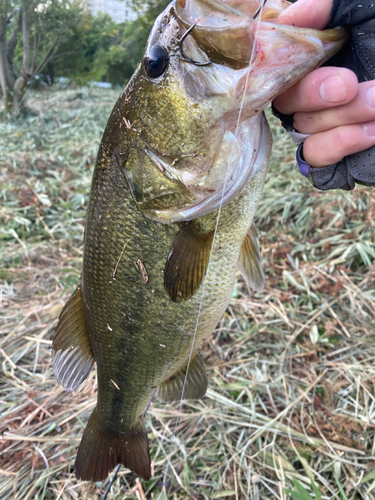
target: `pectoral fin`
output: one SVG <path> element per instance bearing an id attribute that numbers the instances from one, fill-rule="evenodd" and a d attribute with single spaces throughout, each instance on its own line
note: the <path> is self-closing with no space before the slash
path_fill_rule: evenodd
<path id="1" fill-rule="evenodd" d="M 212 243 L 214 232 L 201 233 L 197 230 L 193 220 L 182 227 L 176 237 L 169 254 L 166 264 L 164 274 L 164 286 L 167 293 L 173 302 L 181 302 L 193 296 L 199 287 L 206 274 Z"/>
<path id="2" fill-rule="evenodd" d="M 85 326 L 84 319 L 82 290 L 78 287 L 65 305 L 60 315 L 53 342 L 53 366 L 55 377 L 66 391 L 74 391 L 83 381 L 93 366 L 94 360 Z"/>
<path id="3" fill-rule="evenodd" d="M 263 262 L 259 247 L 259 238 L 260 234 L 257 228 L 252 224 L 241 247 L 239 261 L 238 265 L 242 275 L 250 287 L 254 290 L 258 292 L 262 291 L 265 283 L 265 278 L 263 270 Z"/>
<path id="4" fill-rule="evenodd" d="M 207 376 L 201 355 L 197 354 L 191 362 L 188 371 L 186 366 L 171 377 L 158 388 L 158 399 L 163 402 L 176 401 L 183 399 L 200 399 L 205 395 L 208 383 Z"/>

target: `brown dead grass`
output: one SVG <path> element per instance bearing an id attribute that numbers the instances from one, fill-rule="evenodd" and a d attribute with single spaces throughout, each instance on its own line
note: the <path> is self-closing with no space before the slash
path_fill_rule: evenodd
<path id="1" fill-rule="evenodd" d="M 230 307 L 203 349 L 209 376 L 209 389 L 203 401 L 185 402 L 180 411 L 177 405 L 151 404 L 147 419 L 154 476 L 149 482 L 141 481 L 122 467 L 108 494 L 108 499 L 242 499 L 287 498 L 285 491 L 297 478 L 309 492 L 312 478 L 325 499 L 344 498 L 338 484 L 348 499 L 373 499 L 375 438 L 374 359 L 375 269 L 372 264 L 375 245 L 373 189 L 358 186 L 353 193 L 319 193 L 296 175 L 291 143 L 274 122 L 276 141 L 270 175 L 259 210 L 258 223 L 263 235 L 261 243 L 267 280 L 263 293 L 254 295 L 239 278 Z M 41 112 L 39 120 L 57 125 L 44 131 L 44 136 L 31 138 L 36 123 L 2 124 L 2 145 L 7 141 L 8 153 L 1 158 L 0 186 L 3 190 L 1 248 L 3 263 L 0 296 L 1 325 L 0 462 L 0 499 L 101 499 L 110 481 L 94 484 L 76 481 L 72 467 L 87 418 L 95 404 L 96 382 L 93 372 L 77 392 L 66 395 L 53 378 L 51 359 L 51 341 L 56 320 L 79 275 L 82 250 L 83 219 L 92 162 L 105 121 L 103 110 L 108 114 L 116 94 L 93 91 L 76 99 L 73 90 L 33 96 L 32 105 Z M 31 140 L 39 144 L 39 149 L 26 150 Z M 94 132 L 88 126 L 96 123 Z"/>

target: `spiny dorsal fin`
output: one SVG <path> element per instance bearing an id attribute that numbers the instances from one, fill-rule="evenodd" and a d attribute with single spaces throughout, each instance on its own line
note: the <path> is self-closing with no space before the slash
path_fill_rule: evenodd
<path id="1" fill-rule="evenodd" d="M 252 224 L 246 236 L 241 248 L 238 266 L 244 279 L 252 289 L 258 292 L 261 292 L 265 283 L 265 278 L 263 270 L 263 262 L 259 247 L 259 241 L 260 233 L 256 227 Z"/>
<path id="2" fill-rule="evenodd" d="M 187 376 L 186 377 L 187 365 L 158 387 L 158 399 L 165 402 L 172 401 L 178 401 L 182 399 L 200 399 L 205 395 L 208 383 L 207 376 L 202 358 L 200 354 L 197 354 L 190 364 Z M 184 393 L 182 394 L 185 378 L 186 378 Z"/>
<path id="3" fill-rule="evenodd" d="M 53 342 L 53 366 L 55 377 L 66 391 L 74 391 L 83 381 L 93 366 L 94 360 L 85 326 L 84 319 L 82 292 L 79 286 L 65 305 L 60 315 Z"/>
<path id="4" fill-rule="evenodd" d="M 212 243 L 214 232 L 201 233 L 197 230 L 193 220 L 182 227 L 176 237 L 169 254 L 166 264 L 164 274 L 164 286 L 167 293 L 173 302 L 181 302 L 192 297 L 199 287 L 206 274 Z"/>
<path id="5" fill-rule="evenodd" d="M 105 431 L 98 421 L 96 407 L 91 415 L 83 435 L 76 458 L 75 469 L 77 479 L 96 481 L 104 481 L 117 464 L 122 464 L 146 480 L 150 479 L 151 473 L 149 449 L 147 434 L 141 417 L 135 427 L 124 433 L 116 433 Z"/>

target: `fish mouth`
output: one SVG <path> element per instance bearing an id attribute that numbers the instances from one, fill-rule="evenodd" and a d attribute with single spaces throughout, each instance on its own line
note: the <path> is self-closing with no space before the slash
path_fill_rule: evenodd
<path id="1" fill-rule="evenodd" d="M 257 59 L 257 53 L 263 49 L 259 35 L 264 31 L 273 31 L 272 43 L 267 42 L 268 51 L 278 50 L 280 64 L 288 63 L 288 57 L 284 57 L 278 49 L 292 43 L 305 53 L 323 49 L 327 54 L 327 58 L 338 50 L 347 39 L 347 34 L 344 28 L 326 30 L 322 31 L 278 24 L 278 16 L 291 4 L 283 0 L 271 0 L 265 3 L 259 0 L 176 0 L 175 5 L 176 13 L 182 27 L 186 30 L 194 25 L 194 29 L 191 34 L 201 50 L 205 53 L 211 62 L 225 65 L 234 69 L 240 69 L 246 67 Z M 263 64 L 269 63 L 263 58 Z"/>
<path id="2" fill-rule="evenodd" d="M 175 0 L 175 11 L 182 34 L 194 26 L 184 41 L 184 51 L 195 60 L 208 60 L 225 75 L 222 79 L 228 82 L 226 90 L 233 100 L 241 104 L 242 112 L 247 119 L 261 111 L 279 94 L 294 84 L 306 74 L 322 64 L 341 48 L 347 40 L 347 32 L 342 28 L 321 31 L 312 29 L 279 24 L 278 17 L 291 4 L 282 0 L 270 0 L 266 3 L 260 0 Z M 214 93 L 209 72 L 202 72 L 199 76 L 211 93 Z M 226 116 L 235 120 L 236 109 Z"/>

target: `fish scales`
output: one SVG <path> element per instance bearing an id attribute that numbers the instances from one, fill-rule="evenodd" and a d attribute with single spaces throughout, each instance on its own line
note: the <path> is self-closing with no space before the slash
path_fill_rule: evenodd
<path id="1" fill-rule="evenodd" d="M 174 239 L 180 228 L 176 226 L 157 223 L 143 216 L 132 200 L 127 183 L 119 169 L 104 157 L 98 165 L 92 187 L 85 240 L 85 252 L 82 283 L 88 308 L 86 316 L 98 372 L 98 407 L 104 427 L 122 432 L 141 413 L 156 387 L 185 364 L 189 355 L 200 304 L 203 282 L 190 302 L 173 303 L 164 292 L 164 266 Z M 266 171 L 261 171 L 252 180 L 245 191 L 222 211 L 213 248 L 219 246 L 220 250 L 213 252 L 209 271 L 207 275 L 200 319 L 196 339 L 197 345 L 211 333 L 225 310 L 232 293 L 237 266 L 239 250 L 251 221 L 263 187 Z M 133 264 L 138 258 L 143 262 L 149 275 L 149 281 L 146 286 L 141 275 Z M 130 239 L 113 279 L 113 272 L 124 244 Z M 94 210 L 90 210 L 92 202 L 101 214 L 99 222 Z M 120 388 L 120 393 L 111 382 L 112 378 Z M 157 364 L 152 363 L 157 352 Z M 108 412 L 115 404 L 117 410 Z M 123 396 L 126 387 L 126 401 Z M 226 231 L 229 224 L 231 231 Z"/>
<path id="2" fill-rule="evenodd" d="M 253 290 L 260 291 L 264 283 L 258 231 L 252 223 L 267 174 L 272 138 L 263 110 L 273 98 L 335 52 L 346 40 L 342 31 L 332 30 L 321 32 L 277 25 L 277 17 L 288 4 L 282 0 L 268 0 L 257 21 L 259 0 L 174 0 L 158 18 L 150 35 L 143 60 L 115 105 L 103 136 L 94 172 L 85 230 L 83 267 L 80 285 L 63 308 L 53 342 L 53 361 L 55 376 L 66 390 L 73 391 L 80 385 L 96 361 L 98 380 L 97 405 L 89 419 L 76 458 L 76 477 L 87 480 L 103 480 L 119 462 L 144 478 L 149 478 L 151 469 L 147 435 L 143 421 L 146 407 L 155 390 L 161 401 L 201 398 L 206 393 L 207 377 L 199 349 L 218 323 L 230 300 L 238 268 Z"/>

